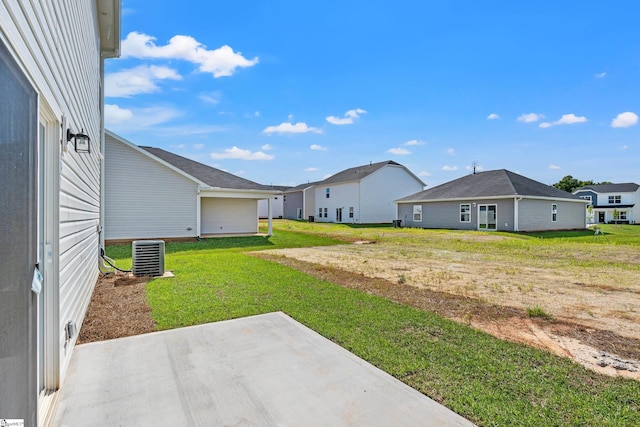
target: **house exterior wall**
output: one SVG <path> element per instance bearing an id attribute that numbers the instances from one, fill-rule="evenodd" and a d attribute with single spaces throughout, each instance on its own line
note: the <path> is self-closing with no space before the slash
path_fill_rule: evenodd
<path id="1" fill-rule="evenodd" d="M 394 201 L 403 197 L 423 190 L 423 184 L 420 182 L 404 168 L 400 166 L 387 165 L 362 179 L 360 185 L 360 204 L 358 222 L 363 223 L 389 223 L 396 218 L 396 206 Z"/>
<path id="2" fill-rule="evenodd" d="M 574 195 L 584 198 L 588 196 L 591 197 L 591 204 L 595 206 L 599 205 L 598 204 L 598 195 L 599 194 L 594 191 L 590 190 L 580 190 L 582 191 L 575 192 Z"/>
<path id="3" fill-rule="evenodd" d="M 315 187 L 311 187 L 303 190 L 303 214 L 302 218 L 308 220 L 309 216 L 317 216 L 316 208 L 315 191 Z"/>
<path id="4" fill-rule="evenodd" d="M 99 272 L 100 173 L 101 121 L 101 86 L 102 72 L 96 2 L 62 2 L 53 0 L 27 1 L 0 0 L 0 37 L 38 93 L 38 115 L 45 131 L 46 144 L 44 163 L 56 166 L 45 170 L 44 191 L 48 205 L 44 223 L 51 222 L 44 240 L 48 248 L 45 260 L 45 288 L 47 304 L 56 304 L 47 312 L 44 324 L 49 334 L 47 339 L 55 342 L 48 357 L 54 367 L 47 372 L 47 388 L 58 388 L 67 367 L 78 334 L 74 334 L 67 342 L 63 328 L 67 322 L 72 322 L 80 328 Z M 66 143 L 66 129 L 60 129 L 63 115 L 72 133 L 82 131 L 91 137 L 91 153 L 76 153 L 71 143 Z M 33 425 L 35 410 L 32 400 L 35 388 L 30 388 L 24 398 L 26 411 L 15 418 L 25 418 L 26 425 Z M 0 407 L 1 416 L 7 417 L 9 413 Z"/>
<path id="5" fill-rule="evenodd" d="M 272 214 L 272 218 L 284 218 L 284 196 L 281 194 L 274 196 L 271 201 Z M 258 212 L 259 218 L 268 218 L 268 199 L 263 199 L 258 201 Z"/>
<path id="6" fill-rule="evenodd" d="M 298 219 L 298 209 L 303 209 L 303 191 L 298 191 L 290 192 L 283 194 L 283 214 L 284 218 L 293 220 Z M 304 217 L 301 219 L 309 219 Z"/>
<path id="7" fill-rule="evenodd" d="M 533 231 L 552 230 L 575 229 L 581 229 L 585 228 L 585 224 L 586 203 L 574 202 L 569 202 L 558 200 L 523 199 L 518 202 L 519 222 L 519 231 Z M 556 221 L 552 221 L 552 206 L 554 203 L 557 207 Z"/>
<path id="8" fill-rule="evenodd" d="M 351 182 L 349 183 L 344 183 L 324 185 L 318 184 L 314 190 L 316 206 L 315 221 L 320 222 L 360 223 L 360 187 L 358 182 Z M 342 221 L 337 221 L 336 217 L 338 208 L 342 208 Z M 327 217 L 320 217 L 319 212 L 320 208 L 327 209 Z M 354 217 L 350 219 L 349 214 L 349 208 L 354 208 Z M 329 188 L 329 198 L 325 197 Z"/>
<path id="9" fill-rule="evenodd" d="M 258 223 L 257 219 L 258 201 L 254 199 L 231 198 L 201 197 L 201 234 L 254 233 L 258 233 Z"/>
<path id="10" fill-rule="evenodd" d="M 496 229 L 500 231 L 513 231 L 514 223 L 514 212 L 513 199 L 476 199 L 472 200 L 449 201 L 435 202 L 409 203 L 402 203 L 398 204 L 398 217 L 402 222 L 403 226 L 411 227 L 445 229 L 472 230 L 478 230 L 478 214 L 480 205 L 496 205 Z M 470 204 L 470 222 L 460 222 L 460 215 L 461 204 Z M 418 205 L 422 206 L 422 222 L 413 221 L 413 205 Z"/>
<path id="11" fill-rule="evenodd" d="M 621 215 L 624 221 L 631 223 L 637 223 L 640 209 L 639 205 L 640 201 L 640 189 L 634 192 L 617 192 L 597 193 L 591 190 L 580 190 L 574 194 L 581 197 L 589 195 L 592 196 L 592 202 L 593 208 L 590 215 L 587 213 L 587 221 L 592 224 L 601 222 L 602 216 L 604 216 L 604 223 L 615 221 L 614 208 L 619 214 L 619 220 Z M 620 203 L 609 203 L 609 196 L 620 196 Z M 635 205 L 632 207 L 619 207 L 627 205 Z"/>
<path id="12" fill-rule="evenodd" d="M 105 172 L 105 236 L 106 240 L 125 239 L 139 239 L 197 237 L 197 200 L 198 184 L 174 171 L 144 154 L 106 134 Z"/>

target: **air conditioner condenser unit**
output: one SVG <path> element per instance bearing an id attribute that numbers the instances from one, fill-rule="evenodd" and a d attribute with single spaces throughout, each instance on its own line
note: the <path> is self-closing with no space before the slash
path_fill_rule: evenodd
<path id="1" fill-rule="evenodd" d="M 133 264 L 132 269 L 134 276 L 160 276 L 164 274 L 164 264 L 165 242 L 161 240 L 138 240 L 132 242 L 132 258 Z"/>

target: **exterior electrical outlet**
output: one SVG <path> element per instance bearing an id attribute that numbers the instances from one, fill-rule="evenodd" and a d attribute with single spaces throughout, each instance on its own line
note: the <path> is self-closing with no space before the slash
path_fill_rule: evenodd
<path id="1" fill-rule="evenodd" d="M 135 276 L 160 276 L 164 274 L 164 264 L 165 242 L 161 240 L 141 240 L 132 242 L 132 256 L 133 262 L 132 271 Z"/>

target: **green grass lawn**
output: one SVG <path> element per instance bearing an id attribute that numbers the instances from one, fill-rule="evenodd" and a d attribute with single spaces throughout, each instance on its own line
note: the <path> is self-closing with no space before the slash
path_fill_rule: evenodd
<path id="1" fill-rule="evenodd" d="M 293 231 L 299 224 L 288 221 L 277 224 L 275 236 L 210 239 L 191 243 L 167 243 L 166 269 L 174 271 L 175 277 L 153 280 L 147 287 L 148 299 L 159 330 L 277 311 L 283 312 L 479 425 L 494 426 L 530 425 L 606 426 L 640 425 L 640 382 L 610 378 L 593 373 L 572 362 L 526 346 L 502 341 L 486 334 L 426 312 L 394 303 L 379 297 L 344 288 L 275 263 L 247 255 L 248 250 L 340 244 L 340 239 L 391 238 L 410 244 L 411 234 L 388 237 L 381 235 L 399 231 L 391 228 L 351 228 L 335 225 L 298 223 L 307 229 Z M 565 241 L 589 236 L 530 236 L 512 235 L 516 248 L 530 241 L 530 249 L 542 241 L 556 240 L 563 245 L 570 244 Z M 131 254 L 128 246 L 107 246 L 107 255 L 117 260 L 119 267 L 129 267 Z"/>

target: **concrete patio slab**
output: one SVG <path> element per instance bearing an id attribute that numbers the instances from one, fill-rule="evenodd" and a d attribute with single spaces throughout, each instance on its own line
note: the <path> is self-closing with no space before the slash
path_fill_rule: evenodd
<path id="1" fill-rule="evenodd" d="M 282 313 L 271 313 L 257 316 L 81 345 L 75 349 L 66 379 L 60 392 L 59 403 L 53 425 L 69 427 L 80 426 L 384 426 L 469 426 L 473 424 Z"/>

